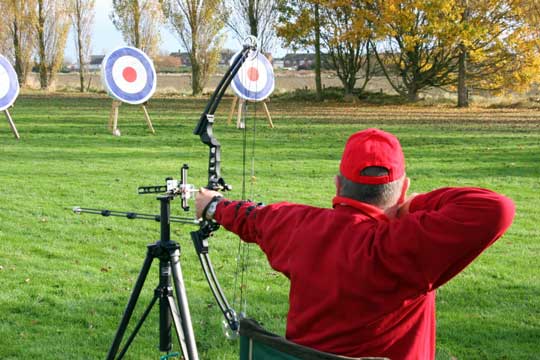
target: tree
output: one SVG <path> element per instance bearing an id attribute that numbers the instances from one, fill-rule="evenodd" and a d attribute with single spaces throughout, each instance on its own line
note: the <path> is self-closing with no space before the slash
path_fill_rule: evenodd
<path id="1" fill-rule="evenodd" d="M 226 17 L 226 9 L 219 0 L 163 0 L 163 10 L 171 28 L 179 39 L 180 42 L 189 55 L 192 67 L 192 91 L 193 95 L 197 95 L 201 94 L 210 74 L 214 70 L 218 63 L 224 38 L 221 32 L 225 25 L 224 20 Z"/>
<path id="2" fill-rule="evenodd" d="M 40 79 L 40 85 L 41 89 L 48 89 L 53 82 L 57 72 L 62 64 L 64 56 L 64 52 L 70 24 L 69 17 L 69 4 L 64 0 L 37 0 L 37 20 L 35 24 L 38 46 L 38 64 Z"/>
<path id="3" fill-rule="evenodd" d="M 36 10 L 36 4 L 34 0 L 21 1 L 19 0 L 7 0 L 1 4 L 1 10 L 5 17 L 3 23 L 5 27 L 2 31 L 2 35 L 4 38 L 4 53 L 14 61 L 14 68 L 18 77 L 19 83 L 24 86 L 27 81 L 27 74 L 31 71 L 32 61 L 32 57 L 35 47 L 35 32 Z"/>
<path id="4" fill-rule="evenodd" d="M 539 65 L 538 56 L 538 35 L 537 24 L 526 21 L 534 19 L 534 1 L 529 3 L 522 0 L 461 0 L 458 4 L 463 12 L 460 48 L 461 52 L 458 89 L 458 106 L 464 107 L 468 105 L 467 88 L 472 83 L 475 88 L 496 91 L 501 91 L 506 89 L 521 90 L 527 89 L 532 81 L 538 76 Z"/>
<path id="5" fill-rule="evenodd" d="M 313 48 L 315 55 L 315 66 L 314 70 L 315 76 L 316 98 L 320 101 L 323 97 L 322 91 L 321 70 L 321 29 L 322 25 L 320 15 L 320 5 L 318 0 L 279 0 L 278 3 L 279 19 L 278 17 L 277 35 L 284 40 L 286 46 L 296 50 L 302 48 Z"/>
<path id="6" fill-rule="evenodd" d="M 229 0 L 227 6 L 229 15 L 226 21 L 226 25 L 230 28 L 237 37 L 242 41 L 249 35 L 255 36 L 258 39 L 261 51 L 267 53 L 273 50 L 275 35 L 275 27 L 278 15 L 277 8 L 277 0 Z"/>
<path id="7" fill-rule="evenodd" d="M 113 10 L 110 15 L 111 20 L 115 26 L 122 34 L 125 42 L 130 46 L 136 47 L 152 57 L 158 54 L 160 39 L 159 28 L 163 21 L 163 15 L 159 0 L 113 0 Z"/>
<path id="8" fill-rule="evenodd" d="M 372 47 L 378 61 L 388 81 L 395 91 L 413 101 L 417 101 L 420 90 L 431 87 L 442 87 L 456 83 L 455 75 L 458 64 L 460 37 L 460 27 L 461 13 L 455 10 L 456 6 L 455 0 L 434 0 L 427 2 L 420 0 L 374 0 L 371 5 L 372 16 L 375 26 L 375 33 L 378 40 Z"/>
<path id="9" fill-rule="evenodd" d="M 325 20 L 324 25 L 321 29 L 320 36 L 326 46 L 332 65 L 343 85 L 345 94 L 352 94 L 359 78 L 359 74 L 363 69 L 363 82 L 359 89 L 362 93 L 370 78 L 371 70 L 370 42 L 373 27 L 364 1 L 353 1 L 343 2 L 328 0 L 323 0 L 321 3 L 322 14 Z"/>
<path id="10" fill-rule="evenodd" d="M 11 52 L 12 53 L 9 36 L 8 31 L 9 31 L 8 22 L 0 22 L 0 54 L 6 56 L 10 57 Z M 0 2 L 0 13 L 7 14 L 7 6 L 4 2 Z"/>
<path id="11" fill-rule="evenodd" d="M 322 87 L 320 83 L 320 66 L 321 44 L 327 50 L 329 59 L 338 77 L 342 82 L 345 94 L 352 94 L 358 79 L 358 75 L 361 69 L 365 70 L 363 84 L 359 87 L 362 92 L 369 79 L 370 68 L 369 43 L 371 31 L 371 26 L 368 20 L 364 1 L 307 0 L 295 2 L 283 1 L 280 5 L 281 14 L 278 35 L 284 38 L 288 46 L 299 47 L 314 47 L 316 54 L 316 63 L 319 67 L 316 71 L 316 82 L 318 98 L 322 97 Z"/>
<path id="12" fill-rule="evenodd" d="M 85 92 L 85 82 L 86 64 L 89 63 L 91 47 L 91 35 L 95 12 L 94 8 L 95 4 L 95 0 L 72 0 L 72 9 L 71 18 L 75 36 L 75 46 L 77 53 L 79 67 L 80 87 L 80 92 Z"/>

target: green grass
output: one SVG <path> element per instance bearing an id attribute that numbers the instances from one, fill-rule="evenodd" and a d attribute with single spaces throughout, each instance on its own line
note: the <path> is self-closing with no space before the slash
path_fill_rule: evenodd
<path id="1" fill-rule="evenodd" d="M 154 196 L 136 196 L 137 186 L 162 184 L 166 176 L 178 177 L 182 163 L 190 164 L 190 181 L 198 185 L 206 184 L 207 150 L 192 133 L 206 100 L 174 98 L 152 100 L 149 107 L 157 135 L 148 134 L 141 108 L 125 105 L 120 108 L 121 137 L 111 137 L 106 128 L 111 100 L 101 95 L 78 96 L 68 95 L 26 95 L 19 98 L 12 113 L 22 139 L 14 140 L 5 121 L 0 121 L 0 359 L 104 359 L 149 244 L 159 239 L 159 223 L 82 214 L 78 217 L 66 208 L 78 206 L 157 213 L 160 207 Z M 481 109 L 459 110 L 445 107 L 383 106 L 329 102 L 319 104 L 283 99 L 269 103 L 276 129 L 268 129 L 261 108 L 249 112 L 258 116 L 255 152 L 256 182 L 248 197 L 267 203 L 284 200 L 329 207 L 333 192 L 333 180 L 346 136 L 359 129 L 376 126 L 395 133 L 402 140 L 413 191 L 420 192 L 443 186 L 485 186 L 512 197 L 518 206 L 515 221 L 507 234 L 459 276 L 439 290 L 437 307 L 438 321 L 437 359 L 539 359 L 540 351 L 539 211 L 540 207 L 540 112 L 523 109 Z M 173 224 L 173 237 L 182 247 L 182 265 L 201 359 L 237 359 L 237 344 L 226 341 L 221 332 L 221 316 L 206 285 L 188 234 L 192 226 Z M 259 250 L 252 246 L 247 280 L 248 314 L 262 322 L 269 330 L 284 333 L 288 291 L 287 280 L 270 269 Z M 241 197 L 242 169 L 242 133 L 225 122 L 231 99 L 225 99 L 217 115 L 216 135 L 222 144 L 222 175 L 235 188 L 230 197 Z M 235 262 L 238 240 L 221 229 L 210 242 L 215 267 L 229 298 L 233 297 Z M 158 324 L 155 310 L 128 352 L 128 359 L 158 359 Z M 146 305 L 158 280 L 155 267 L 149 276 L 139 305 Z M 173 215 L 182 215 L 177 200 L 173 204 Z"/>

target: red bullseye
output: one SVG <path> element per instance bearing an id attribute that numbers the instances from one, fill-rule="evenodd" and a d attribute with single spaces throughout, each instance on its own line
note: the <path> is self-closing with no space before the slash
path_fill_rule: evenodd
<path id="1" fill-rule="evenodd" d="M 134 82 L 137 78 L 137 74 L 136 70 L 132 67 L 128 66 L 122 71 L 122 75 L 124 79 L 128 82 Z"/>
<path id="2" fill-rule="evenodd" d="M 250 81 L 257 81 L 259 78 L 259 72 L 256 67 L 251 67 L 247 70 L 247 74 Z"/>

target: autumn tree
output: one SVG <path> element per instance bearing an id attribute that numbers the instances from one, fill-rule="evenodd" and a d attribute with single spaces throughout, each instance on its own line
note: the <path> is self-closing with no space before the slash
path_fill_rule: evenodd
<path id="1" fill-rule="evenodd" d="M 431 87 L 442 87 L 455 84 L 459 53 L 458 49 L 460 42 L 460 22 L 462 14 L 455 10 L 455 0 L 434 0 L 427 2 L 420 0 L 374 0 L 371 5 L 372 16 L 375 26 L 375 32 L 378 41 L 371 47 L 388 81 L 394 90 L 411 101 L 416 101 L 421 90 Z"/>
<path id="2" fill-rule="evenodd" d="M 457 8 L 463 15 L 461 21 L 461 27 L 460 59 L 458 77 L 458 106 L 463 107 L 468 105 L 468 89 L 472 83 L 475 88 L 488 90 L 501 91 L 506 89 L 525 90 L 536 77 L 539 72 L 538 49 L 538 35 L 537 24 L 529 23 L 527 19 L 533 20 L 534 8 L 534 2 L 530 2 L 530 7 L 522 0 L 459 0 Z"/>
<path id="3" fill-rule="evenodd" d="M 113 10 L 110 15 L 111 20 L 115 26 L 122 34 L 125 42 L 130 46 L 138 48 L 152 57 L 158 54 L 160 39 L 159 27 L 163 22 L 163 14 L 161 8 L 160 0 L 113 0 Z"/>
<path id="4" fill-rule="evenodd" d="M 268 53 L 273 49 L 275 37 L 275 27 L 278 16 L 277 7 L 277 0 L 229 0 L 227 3 L 228 16 L 225 23 L 241 42 L 249 35 L 255 36 L 258 40 L 261 51 Z"/>
<path id="5" fill-rule="evenodd" d="M 192 70 L 192 91 L 193 95 L 198 95 L 202 93 L 204 86 L 208 80 L 209 76 L 218 64 L 224 39 L 222 31 L 225 25 L 224 21 L 226 18 L 226 9 L 220 0 L 163 0 L 163 10 L 170 26 L 174 33 L 178 38 L 182 46 L 187 52 L 190 58 Z"/>
<path id="6" fill-rule="evenodd" d="M 290 47 L 295 50 L 303 48 L 308 49 L 313 48 L 315 56 L 315 64 L 314 68 L 316 95 L 317 100 L 322 100 L 321 61 L 321 30 L 322 24 L 320 14 L 320 5 L 318 0 L 278 0 L 278 8 L 279 14 L 277 30 L 277 35 L 283 40 L 286 47 Z"/>
<path id="7" fill-rule="evenodd" d="M 79 68 L 80 88 L 80 92 L 85 92 L 85 80 L 86 66 L 90 59 L 92 25 L 93 27 L 95 10 L 94 11 L 95 0 L 71 0 L 72 2 L 71 19 L 74 32 L 75 46 L 77 53 Z"/>
<path id="8" fill-rule="evenodd" d="M 35 29 L 37 36 L 37 54 L 40 83 L 41 89 L 47 89 L 52 83 L 63 61 L 66 42 L 70 25 L 69 8 L 69 3 L 65 0 L 36 0 L 37 4 L 37 13 L 35 25 Z"/>
<path id="9" fill-rule="evenodd" d="M 31 70 L 32 64 L 32 57 L 35 47 L 35 35 L 36 5 L 35 0 L 19 1 L 21 0 L 7 0 L 0 4 L 1 10 L 4 15 L 3 27 L 1 36 L 4 37 L 4 54 L 11 58 L 14 62 L 14 68 L 17 74 L 20 85 L 25 85 L 27 81 L 27 77 Z"/>
<path id="10" fill-rule="evenodd" d="M 321 0 L 324 25 L 321 30 L 321 38 L 326 46 L 331 63 L 344 88 L 345 94 L 352 94 L 355 89 L 358 79 L 363 79 L 358 89 L 361 93 L 364 90 L 371 76 L 371 46 L 372 22 L 369 17 L 372 14 L 367 12 L 365 1 L 355 1 L 345 2 Z"/>

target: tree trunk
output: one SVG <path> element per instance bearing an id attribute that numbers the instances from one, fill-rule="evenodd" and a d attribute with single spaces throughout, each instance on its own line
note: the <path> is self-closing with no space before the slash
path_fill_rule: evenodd
<path id="1" fill-rule="evenodd" d="M 21 51 L 19 37 L 19 32 L 17 24 L 17 19 L 15 18 L 13 25 L 13 45 L 15 57 L 15 69 L 18 79 L 18 80 L 21 85 L 25 84 L 25 80 L 24 67 L 21 56 Z"/>
<path id="2" fill-rule="evenodd" d="M 140 32 L 140 8 L 139 3 L 140 2 L 136 1 L 133 4 L 133 10 L 134 12 L 133 16 L 134 24 L 133 22 L 134 40 L 134 47 L 141 49 Z"/>
<path id="3" fill-rule="evenodd" d="M 248 7 L 248 19 L 250 30 L 250 35 L 254 36 L 258 39 L 258 24 L 257 13 L 256 15 L 254 0 L 249 0 Z"/>
<path id="4" fill-rule="evenodd" d="M 37 27 L 38 37 L 38 44 L 39 68 L 40 88 L 43 89 L 47 89 L 49 85 L 48 80 L 48 72 L 46 56 L 45 41 L 44 27 L 45 21 L 43 5 L 43 1 L 38 1 L 38 22 Z"/>
<path id="5" fill-rule="evenodd" d="M 463 42 L 460 46 L 460 51 L 458 69 L 458 107 L 461 108 L 468 107 L 469 105 L 468 89 L 467 84 L 467 61 L 468 53 L 466 48 Z M 463 1 L 464 10 L 462 16 L 462 22 L 464 23 L 468 22 L 469 18 L 469 7 L 468 0 Z"/>
<path id="6" fill-rule="evenodd" d="M 469 106 L 469 100 L 467 83 L 466 79 L 467 75 L 467 54 L 466 50 L 462 47 L 459 58 L 458 79 L 458 108 L 465 108 Z"/>
<path id="7" fill-rule="evenodd" d="M 77 9 L 77 33 L 78 53 L 79 67 L 80 89 L 81 94 L 85 91 L 84 80 L 85 74 L 84 53 L 82 36 L 81 27 L 81 16 L 80 9 Z"/>
<path id="8" fill-rule="evenodd" d="M 419 97 L 418 90 L 415 84 L 411 84 L 408 88 L 407 95 L 408 100 L 411 102 L 415 102 L 419 100 Z"/>
<path id="9" fill-rule="evenodd" d="M 315 77 L 316 95 L 316 99 L 320 102 L 323 98 L 322 88 L 321 73 L 321 55 L 320 32 L 320 21 L 319 4 L 315 2 L 315 21 L 316 25 L 315 30 Z"/>

